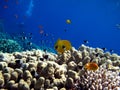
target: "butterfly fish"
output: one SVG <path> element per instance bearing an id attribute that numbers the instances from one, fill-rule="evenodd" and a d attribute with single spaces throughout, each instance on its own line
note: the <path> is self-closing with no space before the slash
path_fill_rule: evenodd
<path id="1" fill-rule="evenodd" d="M 85 69 L 90 70 L 96 71 L 99 67 L 97 63 L 91 62 L 89 62 L 85 64 Z"/>
<path id="2" fill-rule="evenodd" d="M 66 40 L 64 40 L 58 39 L 55 44 L 54 47 L 56 51 L 60 54 L 64 53 L 64 51 L 70 50 L 72 46 L 71 45 L 70 41 Z"/>

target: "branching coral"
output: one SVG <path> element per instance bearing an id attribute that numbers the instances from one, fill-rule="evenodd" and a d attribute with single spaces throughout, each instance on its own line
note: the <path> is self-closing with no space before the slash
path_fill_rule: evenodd
<path id="1" fill-rule="evenodd" d="M 89 90 L 87 89 L 92 90 L 104 90 L 102 89 L 107 90 L 117 90 L 117 88 L 120 88 L 119 85 L 120 87 L 120 78 L 118 74 L 120 73 L 116 72 L 109 71 L 106 69 L 102 67 L 100 67 L 99 70 L 95 71 L 96 72 L 90 71 L 86 71 L 85 74 L 81 75 L 79 80 L 75 82 L 77 83 L 73 86 L 76 86 L 73 88 L 83 90 Z"/>

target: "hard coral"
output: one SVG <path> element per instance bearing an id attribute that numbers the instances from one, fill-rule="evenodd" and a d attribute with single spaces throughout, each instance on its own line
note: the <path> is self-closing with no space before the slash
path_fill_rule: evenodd
<path id="1" fill-rule="evenodd" d="M 119 74 L 120 70 L 120 57 L 116 54 L 111 55 L 111 54 L 107 52 L 105 53 L 99 48 L 93 48 L 82 45 L 79 49 L 79 50 L 74 49 L 73 47 L 70 51 L 66 51 L 62 54 L 58 55 L 52 53 L 44 52 L 39 51 L 41 50 L 36 50 L 20 52 L 15 52 L 10 54 L 8 53 L 1 53 L 0 56 L 0 71 L 1 69 L 0 77 L 1 77 L 0 81 L 0 85 L 1 85 L 0 89 L 17 90 L 111 90 L 109 89 L 118 90 L 119 88 L 120 82 L 120 78 Z M 84 68 L 87 62 L 93 62 L 97 64 L 98 64 L 99 68 L 95 71 L 90 71 Z"/>
<path id="2" fill-rule="evenodd" d="M 4 83 L 4 78 L 2 72 L 0 72 L 0 87 L 3 87 Z"/>
<path id="3" fill-rule="evenodd" d="M 6 53 L 4 52 L 10 53 L 18 51 L 21 51 L 22 49 L 20 45 L 15 41 L 10 39 L 0 39 L 0 44 L 1 42 L 0 47 L 0 51 Z"/>
<path id="4" fill-rule="evenodd" d="M 75 87 L 76 89 L 85 90 L 89 89 L 90 90 L 104 90 L 106 88 L 108 90 L 114 90 L 112 89 L 117 90 L 118 86 L 120 89 L 119 85 L 120 87 L 120 77 L 118 76 L 118 72 L 115 72 L 109 71 L 101 66 L 99 69 L 100 70 L 94 71 L 96 72 L 90 71 L 85 72 L 85 74 L 81 75 L 79 80 L 76 82 Z"/>

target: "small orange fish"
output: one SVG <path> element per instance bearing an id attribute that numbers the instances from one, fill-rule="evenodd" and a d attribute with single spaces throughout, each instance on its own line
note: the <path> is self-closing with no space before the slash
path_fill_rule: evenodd
<path id="1" fill-rule="evenodd" d="M 55 50 L 59 53 L 61 54 L 65 52 L 63 51 L 70 50 L 72 48 L 71 44 L 68 40 L 64 40 L 58 39 L 54 46 Z"/>
<path id="2" fill-rule="evenodd" d="M 43 29 L 43 26 L 41 25 L 37 26 L 41 29 Z"/>
<path id="3" fill-rule="evenodd" d="M 16 5 L 20 4 L 19 3 L 19 2 L 20 1 L 16 0 Z"/>
<path id="4" fill-rule="evenodd" d="M 95 71 L 99 68 L 98 64 L 93 62 L 88 62 L 90 63 L 85 64 L 85 68 L 88 70 L 92 70 Z"/>
<path id="5" fill-rule="evenodd" d="M 6 2 L 8 2 L 8 0 L 3 0 Z"/>
<path id="6" fill-rule="evenodd" d="M 9 7 L 6 5 L 4 5 L 3 8 L 6 9 Z"/>
<path id="7" fill-rule="evenodd" d="M 44 30 L 40 30 L 39 33 L 42 34 L 44 33 Z"/>

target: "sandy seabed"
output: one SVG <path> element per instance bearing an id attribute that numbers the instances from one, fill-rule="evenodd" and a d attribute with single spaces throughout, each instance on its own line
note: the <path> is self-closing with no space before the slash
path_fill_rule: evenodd
<path id="1" fill-rule="evenodd" d="M 62 55 L 42 51 L 40 50 L 34 50 L 21 52 L 7 53 L 0 53 L 0 90 L 120 90 L 120 56 L 116 54 L 112 54 L 108 52 L 104 52 L 102 49 L 98 48 L 94 48 L 83 45 L 81 45 L 77 51 L 74 47 L 69 51 L 65 51 Z M 89 62 L 94 62 L 98 64 L 99 68 L 99 69 L 94 72 L 95 71 L 89 71 L 84 68 L 84 65 Z"/>

